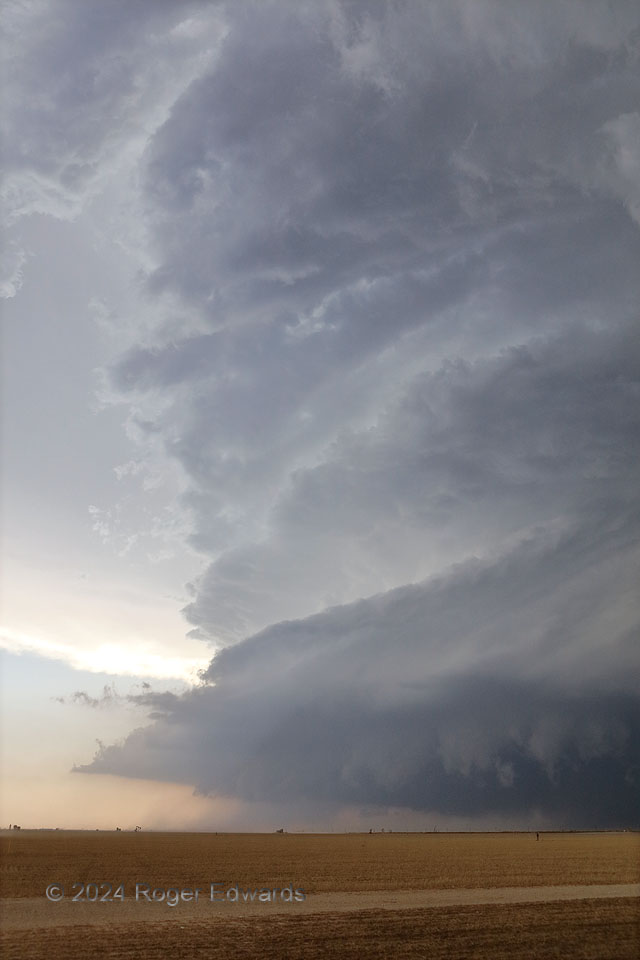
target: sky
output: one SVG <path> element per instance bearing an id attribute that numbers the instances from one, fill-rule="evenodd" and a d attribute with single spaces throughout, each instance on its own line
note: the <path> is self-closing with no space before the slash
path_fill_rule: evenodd
<path id="1" fill-rule="evenodd" d="M 640 827 L 640 518 L 640 13 L 636 2 L 507 0 L 182 0 L 8 0 L 3 18 L 2 479 L 2 825 L 166 829 L 587 829 Z"/>

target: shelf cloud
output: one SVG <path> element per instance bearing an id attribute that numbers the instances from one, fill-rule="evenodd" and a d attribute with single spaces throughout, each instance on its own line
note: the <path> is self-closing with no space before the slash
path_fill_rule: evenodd
<path id="1" fill-rule="evenodd" d="M 71 4 L 57 0 L 58 17 L 30 14 L 30 54 L 20 66 L 23 88 L 40 90 L 47 75 L 60 74 L 31 120 L 13 114 L 11 213 L 72 217 L 109 191 L 121 204 L 110 229 L 138 255 L 127 314 L 102 372 L 102 403 L 122 405 L 140 454 L 127 482 L 143 484 L 148 453 L 182 477 L 172 528 L 205 559 L 183 611 L 191 631 L 213 656 L 200 685 L 181 695 L 146 693 L 136 699 L 150 721 L 76 770 L 189 783 L 201 792 L 253 801 L 393 806 L 465 817 L 539 815 L 564 826 L 640 826 L 640 703 L 637 692 L 640 450 L 640 79 L 637 67 L 640 20 L 636 3 L 565 2 L 507 5 L 491 0 L 374 4 L 350 0 L 313 2 L 149 3 L 73 6 L 72 41 L 84 54 L 71 63 L 63 15 Z M 19 289 L 23 256 L 17 249 L 7 297 Z"/>

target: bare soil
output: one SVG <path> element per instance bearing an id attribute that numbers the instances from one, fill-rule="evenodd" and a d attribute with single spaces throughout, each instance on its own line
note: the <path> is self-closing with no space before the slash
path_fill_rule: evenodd
<path id="1" fill-rule="evenodd" d="M 291 834 L 195 834 L 41 831 L 22 831 L 17 834 L 0 834 L 0 897 L 43 897 L 47 883 L 58 882 L 70 888 L 75 881 L 124 883 L 128 889 L 140 880 L 159 887 L 205 885 L 215 881 L 247 887 L 284 886 L 291 883 L 308 893 L 476 888 L 627 883 L 640 883 L 640 833 L 542 833 L 538 842 L 534 834 L 369 834 L 325 835 Z"/>
<path id="2" fill-rule="evenodd" d="M 232 835 L 23 832 L 0 836 L 2 894 L 0 955 L 8 960 L 79 960 L 90 956 L 106 960 L 178 958 L 234 958 L 362 960 L 441 958 L 488 960 L 635 960 L 640 954 L 640 837 L 636 834 L 543 834 L 538 842 L 531 834 L 349 835 Z M 207 892 L 212 880 L 248 888 L 295 886 L 304 889 L 307 899 L 291 903 L 212 903 L 204 894 L 199 903 L 165 904 L 134 900 L 135 884 L 141 880 L 165 889 L 203 886 Z M 62 883 L 69 890 L 75 881 L 123 883 L 125 902 L 51 902 L 43 895 L 48 882 Z"/>
<path id="3" fill-rule="evenodd" d="M 213 923 L 230 921 L 242 917 L 262 917 L 282 914 L 291 917 L 313 914 L 353 913 L 370 910 L 395 911 L 489 904 L 542 903 L 575 900 L 640 898 L 640 884 L 615 884 L 611 885 L 560 886 L 414 891 L 371 891 L 352 893 L 322 893 L 311 895 L 303 902 L 225 902 L 213 903 L 208 899 L 169 906 L 165 903 L 138 901 L 131 897 L 122 902 L 92 903 L 70 901 L 52 902 L 44 898 L 0 900 L 0 916 L 3 930 L 20 930 L 66 926 L 141 923 L 179 923 L 206 920 Z"/>
<path id="4" fill-rule="evenodd" d="M 6 931 L 0 943 L 4 960 L 85 960 L 88 956 L 97 960 L 193 960 L 226 960 L 233 957 L 248 960 L 397 960 L 543 960 L 636 960 L 640 953 L 640 935 L 638 899 L 559 900 L 548 903 L 465 906 L 416 910 L 370 911 L 262 917 L 253 916 L 220 921 L 193 919 L 187 922 L 80 925 Z"/>

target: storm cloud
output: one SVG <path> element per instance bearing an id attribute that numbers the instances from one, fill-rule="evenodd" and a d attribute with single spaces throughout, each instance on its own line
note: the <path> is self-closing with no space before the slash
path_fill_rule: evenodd
<path id="1" fill-rule="evenodd" d="M 346 804 L 387 806 L 460 815 L 538 813 L 561 826 L 599 827 L 636 825 L 640 784 L 640 711 L 636 684 L 638 602 L 631 602 L 640 571 L 636 524 L 629 516 L 614 523 L 605 508 L 596 522 L 554 536 L 535 534 L 497 562 L 469 562 L 444 577 L 330 610 L 305 620 L 282 623 L 217 654 L 206 675 L 208 684 L 182 696 L 150 694 L 139 697 L 139 705 L 151 709 L 154 725 L 135 731 L 123 745 L 101 749 L 88 770 L 154 778 L 168 773 L 204 792 L 256 801 L 339 801 Z"/>
<path id="2" fill-rule="evenodd" d="M 146 693 L 136 699 L 151 721 L 77 770 L 185 782 L 206 793 L 278 803 L 392 806 L 464 817 L 540 815 L 561 826 L 640 826 L 638 611 L 640 448 L 640 69 L 640 15 L 634 2 L 501 3 L 497 0 L 409 3 L 248 1 L 235 3 L 113 4 L 104 27 L 97 3 L 75 8 L 71 39 L 33 13 L 19 83 L 29 92 L 52 70 L 60 76 L 29 122 L 12 113 L 12 217 L 39 211 L 66 218 L 101 194 L 117 200 L 119 241 L 139 247 L 132 290 L 116 348 L 102 369 L 102 402 L 121 406 L 141 454 L 126 482 L 143 484 L 145 457 L 178 471 L 183 483 L 170 528 L 205 559 L 184 612 L 190 630 L 214 655 L 201 685 L 182 695 Z M 17 249 L 7 296 L 20 289 L 22 260 Z M 84 54 L 72 63 L 66 53 L 73 38 Z M 47 63 L 36 54 L 47 37 Z"/>

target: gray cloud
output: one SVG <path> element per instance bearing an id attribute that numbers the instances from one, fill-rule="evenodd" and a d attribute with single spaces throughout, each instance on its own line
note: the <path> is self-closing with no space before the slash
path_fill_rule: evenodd
<path id="1" fill-rule="evenodd" d="M 141 152 L 148 134 L 163 120 L 174 98 L 193 77 L 200 46 L 186 25 L 195 23 L 203 4 L 189 0 L 177 6 L 169 0 L 143 0 L 133 6 L 117 0 L 107 6 L 89 2 L 79 11 L 73 0 L 9 2 L 3 18 L 3 52 L 7 65 L 2 115 L 4 183 L 2 195 L 9 221 L 37 212 L 68 219 L 77 216 L 88 196 L 96 196 L 127 155 Z M 215 16 L 199 18 L 201 33 L 210 45 L 216 34 Z"/>
<path id="2" fill-rule="evenodd" d="M 592 333 L 575 327 L 562 338 L 511 349 L 499 357 L 470 364 L 449 362 L 433 374 L 416 376 L 402 397 L 381 413 L 375 426 L 339 437 L 321 464 L 294 472 L 273 511 L 271 540 L 224 553 L 202 577 L 196 600 L 186 609 L 191 622 L 203 627 L 228 621 L 231 627 L 249 632 L 241 613 L 266 608 L 276 620 L 298 601 L 298 614 L 317 597 L 317 583 L 338 599 L 420 577 L 471 554 L 484 555 L 531 524 L 562 523 L 606 500 L 613 516 L 637 497 L 640 430 L 636 401 L 639 364 L 637 335 L 630 325 Z M 278 587 L 284 577 L 291 593 L 283 597 Z"/>
<path id="3" fill-rule="evenodd" d="M 193 546 L 214 558 L 187 612 L 192 622 L 217 643 L 233 641 L 282 617 L 300 616 L 429 574 L 444 552 L 445 563 L 481 549 L 497 531 L 477 522 L 471 541 L 460 543 L 460 524 L 445 524 L 446 510 L 435 510 L 434 453 L 426 473 L 418 451 L 434 441 L 427 423 L 398 435 L 392 414 L 434 374 L 455 430 L 461 427 L 442 360 L 471 363 L 513 346 L 526 351 L 532 336 L 554 341 L 536 367 L 606 323 L 629 324 L 638 294 L 639 236 L 633 219 L 634 187 L 621 173 L 621 136 L 633 148 L 633 109 L 639 93 L 632 32 L 638 18 L 623 5 L 615 18 L 568 3 L 549 20 L 547 8 L 495 20 L 496 5 L 438 4 L 407 8 L 348 5 L 264 5 L 235 10 L 216 65 L 188 88 L 146 150 L 143 181 L 158 265 L 148 279 L 149 290 L 170 292 L 198 310 L 210 330 L 164 346 L 133 348 L 111 368 L 112 385 L 133 404 L 140 430 L 159 437 L 191 478 L 185 504 L 194 516 Z M 503 531 L 548 517 L 571 503 L 570 477 L 561 498 L 553 451 L 538 451 L 538 470 L 547 455 L 548 479 L 541 485 L 521 438 L 520 486 L 486 463 L 480 480 L 472 451 L 453 452 L 470 440 L 465 434 L 447 448 L 440 437 L 439 485 L 454 484 L 448 517 L 474 482 L 498 502 L 510 487 L 505 510 L 492 518 Z M 500 417 L 528 431 L 527 411 L 547 392 L 542 372 L 539 386 Z M 546 443 L 562 445 L 547 396 Z M 496 411 L 487 408 L 476 446 L 489 441 Z M 513 390 L 530 386 L 513 361 Z M 500 405 L 498 367 L 495 376 L 493 406 Z M 579 405 L 575 369 L 568 387 Z M 431 562 L 425 559 L 425 532 L 433 545 Z M 560 403 L 563 387 L 558 381 L 553 400 Z"/>
<path id="4" fill-rule="evenodd" d="M 216 650 L 205 685 L 181 696 L 148 692 L 135 699 L 153 721 L 118 746 L 104 747 L 84 770 L 185 781 L 204 791 L 269 802 L 376 804 L 468 816 L 536 811 L 567 825 L 638 824 L 637 628 L 639 408 L 640 96 L 637 4 L 580 2 L 504 4 L 490 0 L 375 5 L 348 0 L 269 2 L 112 5 L 109 16 L 90 3 L 67 35 L 28 4 L 28 45 L 18 82 L 29 96 L 47 74 L 58 78 L 29 121 L 9 113 L 14 210 L 46 209 L 63 217 L 104 187 L 109 173 L 127 158 L 129 178 L 113 189 L 141 246 L 125 346 L 104 366 L 105 396 L 127 408 L 129 433 L 141 446 L 127 482 L 143 482 L 149 450 L 183 479 L 179 508 L 190 520 L 174 527 L 206 560 L 185 612 L 193 632 Z M 156 328 L 148 315 L 174 314 Z"/>
<path id="5" fill-rule="evenodd" d="M 254 800 L 311 803 L 320 798 L 350 804 L 376 804 L 464 815 L 539 812 L 556 824 L 588 826 L 636 826 L 640 795 L 639 706 L 635 680 L 638 604 L 630 602 L 640 570 L 636 523 L 628 515 L 614 524 L 604 511 L 598 522 L 553 538 L 541 533 L 496 562 L 470 563 L 437 580 L 403 588 L 304 620 L 279 624 L 216 655 L 205 679 L 213 683 L 181 696 L 148 694 L 143 699 L 156 722 L 133 733 L 123 745 L 103 748 L 85 771 L 154 777 L 163 776 L 196 785 L 200 791 Z"/>

